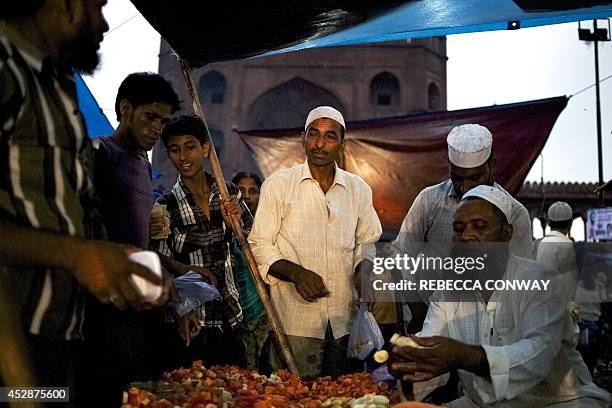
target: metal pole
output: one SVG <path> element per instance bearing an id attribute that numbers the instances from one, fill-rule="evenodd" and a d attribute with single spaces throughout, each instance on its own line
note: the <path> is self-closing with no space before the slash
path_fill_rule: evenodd
<path id="1" fill-rule="evenodd" d="M 238 218 L 231 216 L 232 227 L 240 247 L 246 259 L 249 270 L 254 280 L 257 291 L 261 299 L 270 322 L 273 335 L 280 349 L 281 355 L 285 361 L 289 370 L 296 375 L 300 374 L 288 344 L 287 338 L 284 329 L 280 323 L 277 312 L 272 304 L 264 282 L 259 273 L 255 259 L 242 229 Z M 194 110 L 197 116 L 201 118 L 208 134 L 210 134 L 197 93 L 191 73 L 191 69 L 186 61 L 180 58 L 179 61 L 188 92 L 191 98 Z M 221 167 L 213 143 L 211 142 L 209 158 L 218 189 L 222 198 L 227 198 L 229 195 L 222 172 Z"/>
<path id="2" fill-rule="evenodd" d="M 598 150 L 598 164 L 599 186 L 604 185 L 603 168 L 603 151 L 602 140 L 601 117 L 600 100 L 599 67 L 599 63 L 598 46 L 599 42 L 597 38 L 597 19 L 593 20 L 595 37 L 594 42 L 595 68 L 596 99 L 597 136 Z M 599 192 L 600 203 L 603 204 L 604 196 L 603 188 Z"/>

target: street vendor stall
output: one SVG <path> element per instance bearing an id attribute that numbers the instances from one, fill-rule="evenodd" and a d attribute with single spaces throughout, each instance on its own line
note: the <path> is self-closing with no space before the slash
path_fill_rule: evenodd
<path id="1" fill-rule="evenodd" d="M 478 0 L 469 2 L 458 0 L 436 1 L 387 1 L 371 2 L 361 1 L 343 2 L 319 1 L 309 2 L 285 1 L 248 6 L 222 5 L 213 11 L 204 3 L 182 0 L 171 3 L 159 0 L 131 0 L 143 15 L 171 46 L 177 54 L 195 113 L 203 119 L 205 115 L 199 102 L 190 69 L 212 62 L 279 53 L 314 47 L 331 46 L 489 30 L 513 29 L 612 16 L 612 1 Z M 376 394 L 387 399 L 387 404 L 397 402 L 397 396 L 364 374 L 306 382 L 300 379 L 283 331 L 244 235 L 239 233 L 238 238 L 273 328 L 274 335 L 290 372 L 278 372 L 277 377 L 269 378 L 233 367 L 215 367 L 208 369 L 198 361 L 189 369 L 178 369 L 165 375 L 162 382 L 137 386 L 127 391 L 125 408 L 144 406 L 143 400 L 155 399 L 156 407 L 221 405 L 267 407 L 299 406 L 308 407 L 331 406 L 362 406 L 359 398 L 366 394 Z M 214 147 L 211 153 L 211 163 L 218 186 L 225 186 L 224 179 Z M 169 389 L 168 399 L 160 398 Z M 331 401 L 332 396 L 346 399 Z M 233 218 L 232 223 L 238 227 L 238 220 Z M 220 195 L 228 197 L 224 188 Z M 561 99 L 558 104 L 564 105 L 566 101 Z"/>

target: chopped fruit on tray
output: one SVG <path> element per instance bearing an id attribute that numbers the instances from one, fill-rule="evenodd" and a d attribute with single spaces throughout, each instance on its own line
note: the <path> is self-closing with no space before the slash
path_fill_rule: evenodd
<path id="1" fill-rule="evenodd" d="M 363 373 L 345 375 L 333 380 L 329 377 L 324 377 L 311 381 L 303 381 L 298 377 L 284 370 L 280 370 L 268 378 L 259 374 L 252 370 L 247 370 L 234 366 L 214 366 L 208 369 L 199 361 L 195 361 L 191 368 L 180 368 L 163 374 L 160 382 L 133 383 L 130 389 L 124 393 L 124 401 L 123 408 L 185 408 L 219 408 L 223 407 L 242 408 L 252 407 L 259 408 L 348 408 L 352 402 L 369 394 L 382 397 L 387 401 L 398 402 L 399 398 L 396 393 L 390 391 L 385 383 L 375 383 L 369 374 Z M 377 407 L 382 405 L 362 405 L 358 406 Z"/>

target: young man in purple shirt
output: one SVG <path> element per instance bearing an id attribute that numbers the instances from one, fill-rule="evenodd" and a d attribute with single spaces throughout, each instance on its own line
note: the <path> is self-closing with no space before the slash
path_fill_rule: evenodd
<path id="1" fill-rule="evenodd" d="M 119 125 L 112 135 L 95 140 L 94 175 L 94 186 L 101 203 L 100 207 L 109 240 L 147 250 L 149 231 L 149 216 L 154 200 L 151 175 L 152 171 L 147 152 L 151 150 L 160 136 L 164 125 L 173 113 L 180 109 L 178 96 L 167 81 L 156 73 L 142 73 L 129 74 L 119 87 L 115 107 Z M 90 299 L 89 305 L 93 317 L 85 324 L 86 340 L 82 361 L 83 371 L 92 365 L 97 368 L 88 372 L 97 378 L 89 383 L 105 384 L 105 395 L 94 400 L 98 406 L 119 406 L 123 392 L 129 382 L 148 379 L 151 375 L 150 355 L 153 349 L 149 333 L 161 323 L 161 308 L 145 313 L 115 311 L 94 299 Z M 95 395 L 96 390 L 89 389 L 86 395 Z"/>

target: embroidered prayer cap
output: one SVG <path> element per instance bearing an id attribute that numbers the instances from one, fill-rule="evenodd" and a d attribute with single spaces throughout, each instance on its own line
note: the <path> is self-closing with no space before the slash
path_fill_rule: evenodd
<path id="1" fill-rule="evenodd" d="M 462 200 L 463 201 L 470 197 L 477 197 L 485 200 L 497 207 L 504 215 L 508 223 L 510 222 L 512 211 L 512 203 L 508 195 L 496 187 L 485 185 L 480 185 L 473 188 L 463 195 Z"/>
<path id="2" fill-rule="evenodd" d="M 335 120 L 337 122 L 346 130 L 345 122 L 343 116 L 339 111 L 332 107 L 328 106 L 320 106 L 312 110 L 307 117 L 304 129 L 307 130 L 310 124 L 316 120 L 322 118 L 327 118 Z"/>
<path id="3" fill-rule="evenodd" d="M 573 211 L 571 207 L 567 202 L 557 201 L 552 204 L 549 208 L 547 214 L 549 221 L 568 221 L 573 219 Z"/>
<path id="4" fill-rule="evenodd" d="M 456 127 L 449 133 L 447 138 L 448 150 L 448 155 L 450 162 L 459 167 L 464 168 L 472 168 L 480 166 L 487 161 L 491 153 L 493 138 L 491 133 L 486 127 L 476 124 L 466 124 Z"/>

